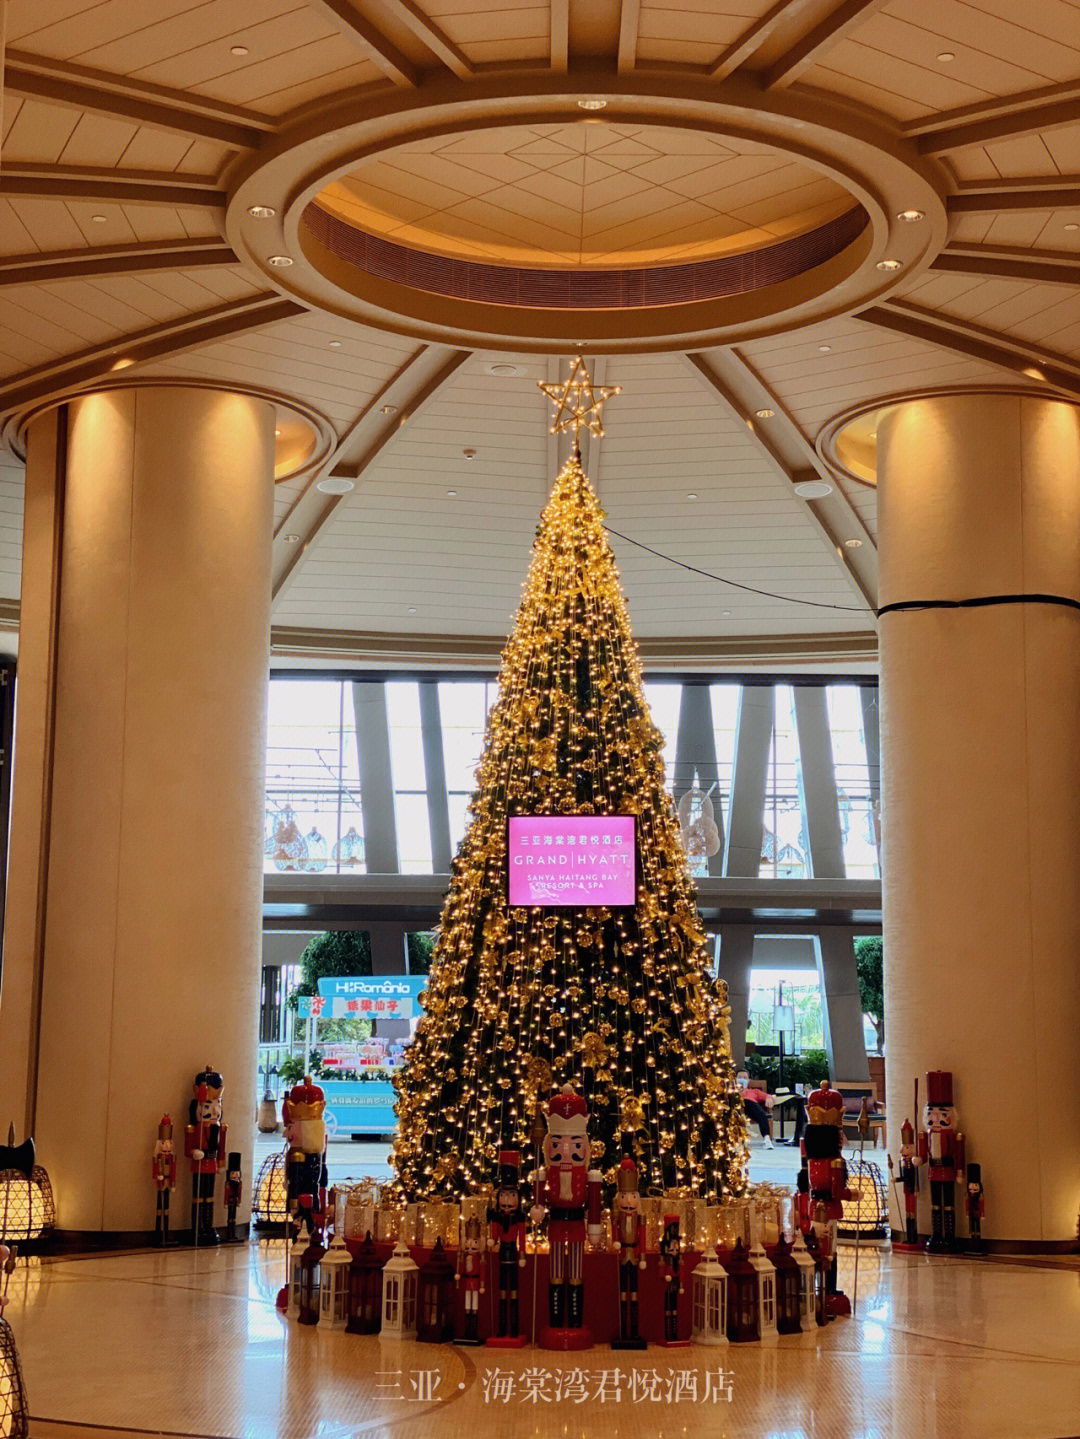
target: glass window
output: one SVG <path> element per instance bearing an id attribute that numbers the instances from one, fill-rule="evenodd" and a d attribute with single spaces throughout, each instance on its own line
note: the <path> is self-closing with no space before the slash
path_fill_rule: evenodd
<path id="1" fill-rule="evenodd" d="M 394 790 L 399 870 L 406 874 L 432 874 L 432 862 L 425 768 L 418 683 L 406 682 L 386 682 L 385 691 L 390 743 L 392 780 Z"/>
<path id="2" fill-rule="evenodd" d="M 727 833 L 730 817 L 730 807 L 739 707 L 742 688 L 739 684 L 725 683 L 710 686 L 710 697 L 717 765 L 719 798 L 723 816 L 723 833 Z M 718 796 L 714 792 L 713 799 L 715 804 Z"/>
<path id="3" fill-rule="evenodd" d="M 878 878 L 880 871 L 875 816 L 871 794 L 860 690 L 856 685 L 833 684 L 827 687 L 827 706 L 843 846 L 845 876 L 852 878 Z"/>
<path id="4" fill-rule="evenodd" d="M 802 801 L 799 751 L 795 720 L 793 688 L 786 683 L 774 686 L 775 704 L 775 720 L 767 767 L 762 847 L 759 871 L 759 877 L 787 879 L 811 877 L 811 870 Z"/>
<path id="5" fill-rule="evenodd" d="M 456 852 L 464 836 L 467 820 L 467 806 L 475 787 L 475 771 L 482 754 L 487 716 L 497 697 L 497 686 L 494 682 L 476 681 L 439 682 L 438 691 L 448 798 L 451 849 Z"/>
<path id="6" fill-rule="evenodd" d="M 816 969 L 775 969 L 753 968 L 750 975 L 749 1016 L 748 1038 L 757 1045 L 774 1046 L 779 1043 L 773 1024 L 773 1008 L 778 1001 L 779 987 L 782 982 L 784 1003 L 794 1008 L 795 1036 L 785 1035 L 785 1052 L 791 1054 L 824 1047 L 821 987 Z"/>
<path id="7" fill-rule="evenodd" d="M 345 686 L 339 681 L 276 679 L 269 684 L 266 766 L 266 805 L 264 821 L 264 871 L 274 873 L 358 872 L 363 870 L 363 834 L 355 728 L 350 707 L 345 723 Z"/>

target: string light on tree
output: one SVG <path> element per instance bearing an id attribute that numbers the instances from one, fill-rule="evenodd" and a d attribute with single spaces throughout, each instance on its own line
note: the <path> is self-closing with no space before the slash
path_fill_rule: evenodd
<path id="1" fill-rule="evenodd" d="M 664 787 L 663 739 L 650 718 L 624 596 L 595 493 L 582 469 L 577 441 L 582 428 L 601 436 L 600 406 L 618 387 L 594 387 L 579 356 L 563 385 L 540 385 L 554 405 L 553 432 L 572 432 L 575 451 L 563 467 L 541 517 L 519 612 L 502 657 L 497 700 L 490 713 L 464 840 L 454 860 L 421 1020 L 396 1080 L 399 1129 L 393 1156 L 400 1193 L 409 1200 L 458 1197 L 492 1181 L 500 1148 L 532 1149 L 532 1118 L 554 1088 L 571 1083 L 589 1102 L 593 1157 L 611 1181 L 624 1153 L 635 1158 L 643 1191 L 672 1188 L 709 1198 L 740 1194 L 745 1186 L 745 1124 L 734 1082 L 725 987 L 714 980 L 712 949 L 701 925 L 673 802 Z M 638 899 L 633 909 L 509 907 L 507 886 L 508 816 L 635 815 L 638 839 Z"/>

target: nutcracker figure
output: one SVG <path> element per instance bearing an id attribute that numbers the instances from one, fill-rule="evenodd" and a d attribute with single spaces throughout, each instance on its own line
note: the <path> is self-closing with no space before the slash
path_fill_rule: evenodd
<path id="1" fill-rule="evenodd" d="M 955 1184 L 964 1177 L 964 1135 L 957 1130 L 958 1118 L 953 1103 L 952 1073 L 945 1071 L 933 1071 L 927 1074 L 927 1102 L 923 1113 L 924 1130 L 918 1137 L 918 1164 L 927 1164 L 930 1183 L 931 1203 L 931 1235 L 926 1244 L 927 1252 L 943 1252 L 956 1250 L 955 1217 Z"/>
<path id="2" fill-rule="evenodd" d="M 152 1154 L 152 1172 L 156 1193 L 156 1211 L 154 1243 L 162 1248 L 169 1244 L 169 1214 L 171 1193 L 176 1187 L 177 1162 L 173 1142 L 173 1128 L 171 1117 L 166 1113 L 159 1122 L 158 1135 Z"/>
<path id="3" fill-rule="evenodd" d="M 283 1099 L 282 1112 L 286 1144 L 286 1196 L 293 1240 L 304 1227 L 311 1235 L 324 1217 L 327 1181 L 326 1151 L 325 1094 L 321 1087 L 312 1082 L 310 1075 L 305 1075 L 303 1081 L 292 1088 Z"/>
<path id="4" fill-rule="evenodd" d="M 646 1341 L 638 1335 L 639 1318 L 638 1301 L 639 1279 L 638 1271 L 646 1267 L 645 1250 L 646 1226 L 641 1214 L 637 1167 L 631 1158 L 623 1157 L 616 1174 L 617 1190 L 612 1209 L 612 1230 L 618 1249 L 618 1268 L 620 1303 L 619 1316 L 619 1338 L 611 1342 L 614 1349 L 646 1349 Z"/>
<path id="5" fill-rule="evenodd" d="M 499 1153 L 500 1181 L 493 1206 L 488 1213 L 490 1246 L 497 1251 L 499 1283 L 499 1311 L 497 1335 L 487 1341 L 492 1347 L 521 1347 L 525 1341 L 519 1333 L 519 1272 L 526 1264 L 525 1254 L 527 1219 L 520 1184 L 520 1156 L 517 1150 L 504 1150 Z"/>
<path id="6" fill-rule="evenodd" d="M 481 1222 L 480 1217 L 473 1215 L 464 1222 L 458 1252 L 456 1281 L 464 1280 L 465 1332 L 460 1344 L 479 1345 L 478 1323 L 479 1319 L 479 1296 L 485 1291 L 484 1276 L 484 1248 Z"/>
<path id="7" fill-rule="evenodd" d="M 680 1343 L 678 1332 L 678 1300 L 684 1289 L 681 1283 L 681 1245 L 679 1216 L 669 1214 L 664 1216 L 663 1231 L 659 1246 L 660 1272 L 665 1282 L 664 1299 L 664 1344 L 669 1347 Z"/>
<path id="8" fill-rule="evenodd" d="M 966 1204 L 969 1233 L 966 1252 L 976 1254 L 986 1254 L 988 1247 L 981 1234 L 981 1222 L 985 1212 L 984 1192 L 981 1177 L 981 1165 L 977 1163 L 968 1163 L 966 1167 Z"/>
<path id="9" fill-rule="evenodd" d="M 915 1131 L 909 1119 L 905 1119 L 901 1131 L 900 1164 L 901 1180 L 904 1198 L 905 1222 L 905 1236 L 907 1245 L 916 1246 L 918 1242 L 917 1205 L 919 1184 L 918 1153 Z"/>
<path id="10" fill-rule="evenodd" d="M 819 1252 L 827 1261 L 825 1310 L 830 1317 L 850 1314 L 850 1304 L 846 1296 L 837 1288 L 836 1229 L 843 1210 L 843 1200 L 857 1197 L 847 1187 L 847 1171 L 842 1155 L 843 1097 L 824 1082 L 807 1099 L 807 1122 L 804 1128 L 801 1149 L 803 1163 L 798 1178 L 800 1224 L 805 1233 L 813 1232 L 817 1238 Z"/>
<path id="11" fill-rule="evenodd" d="M 549 1214 L 549 1326 L 541 1334 L 541 1347 L 562 1350 L 591 1348 L 592 1336 L 583 1324 L 584 1301 L 583 1288 L 584 1247 L 586 1236 L 596 1245 L 601 1235 L 601 1171 L 589 1168 L 588 1109 L 585 1099 L 568 1087 L 552 1096 L 545 1108 L 547 1130 L 543 1145 L 544 1168 L 535 1172 L 531 1218 L 538 1224 Z"/>
<path id="12" fill-rule="evenodd" d="M 238 1207 L 242 1198 L 242 1159 L 239 1152 L 231 1152 L 228 1157 L 224 1194 L 227 1218 L 226 1229 L 226 1242 L 233 1243 L 237 1242 L 236 1216 Z"/>
<path id="13" fill-rule="evenodd" d="M 185 1155 L 191 1162 L 192 1184 L 191 1213 L 193 1243 L 197 1244 L 217 1245 L 220 1241 L 213 1223 L 215 1189 L 217 1173 L 225 1161 L 227 1126 L 221 1122 L 223 1081 L 221 1074 L 208 1064 L 194 1078 L 194 1095 L 189 1108 L 189 1120 L 185 1135 Z"/>

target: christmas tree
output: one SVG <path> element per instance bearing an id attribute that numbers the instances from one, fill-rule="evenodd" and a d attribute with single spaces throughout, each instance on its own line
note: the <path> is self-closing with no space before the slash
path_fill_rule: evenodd
<path id="1" fill-rule="evenodd" d="M 420 1023 L 396 1081 L 399 1130 L 393 1153 L 398 1189 L 410 1200 L 460 1196 L 492 1181 L 500 1147 L 529 1148 L 536 1112 L 554 1089 L 570 1083 L 589 1100 L 593 1160 L 611 1176 L 624 1153 L 636 1159 L 644 1192 L 676 1188 L 707 1198 L 740 1193 L 745 1183 L 745 1125 L 734 1083 L 725 988 L 713 979 L 712 950 L 701 925 L 673 802 L 666 790 L 661 737 L 650 718 L 626 606 L 598 500 L 582 468 L 576 440 L 582 424 L 598 435 L 601 400 L 578 359 L 565 386 L 544 387 L 559 405 L 554 428 L 572 430 L 576 441 L 540 520 L 523 599 L 502 658 L 497 701 L 490 712 L 467 832 L 454 862 Z M 637 822 L 638 896 L 634 909 L 509 907 L 507 816 L 631 815 Z"/>

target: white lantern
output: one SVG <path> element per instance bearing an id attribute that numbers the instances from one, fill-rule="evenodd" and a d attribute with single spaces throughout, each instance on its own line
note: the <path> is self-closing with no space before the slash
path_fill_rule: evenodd
<path id="1" fill-rule="evenodd" d="M 381 1333 L 384 1338 L 415 1338 L 417 1328 L 418 1267 L 411 1258 L 407 1246 L 399 1240 L 391 1257 L 383 1268 L 382 1297 L 382 1320 Z"/>
<path id="2" fill-rule="evenodd" d="M 729 1342 L 726 1334 L 727 1320 L 727 1275 L 711 1244 L 703 1254 L 691 1276 L 692 1304 L 692 1342 L 708 1345 L 725 1345 Z"/>
<path id="3" fill-rule="evenodd" d="M 339 1232 L 320 1261 L 321 1276 L 320 1291 L 320 1319 L 332 1329 L 344 1329 L 348 1320 L 349 1272 L 352 1256 Z"/>
<path id="4" fill-rule="evenodd" d="M 757 1275 L 758 1289 L 758 1338 L 764 1342 L 775 1342 L 778 1337 L 776 1313 L 776 1274 L 775 1267 L 768 1258 L 761 1243 L 761 1212 L 756 1204 L 751 1209 L 752 1246 L 747 1260 Z"/>
<path id="5" fill-rule="evenodd" d="M 816 1266 L 815 1260 L 806 1247 L 802 1229 L 796 1224 L 792 1255 L 799 1267 L 800 1275 L 800 1317 L 806 1333 L 808 1326 L 813 1326 L 816 1321 L 816 1290 L 815 1286 Z"/>
<path id="6" fill-rule="evenodd" d="M 303 1260 L 309 1246 L 310 1238 L 306 1233 L 302 1232 L 292 1245 L 289 1252 L 289 1298 L 287 1310 L 287 1316 L 292 1319 L 297 1319 L 300 1313 L 302 1298 L 302 1287 L 304 1280 Z"/>

